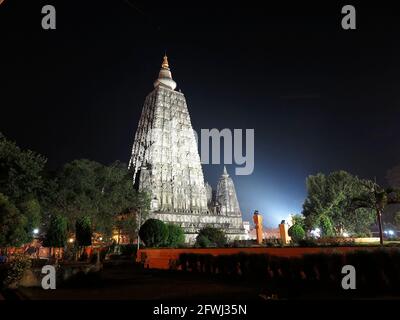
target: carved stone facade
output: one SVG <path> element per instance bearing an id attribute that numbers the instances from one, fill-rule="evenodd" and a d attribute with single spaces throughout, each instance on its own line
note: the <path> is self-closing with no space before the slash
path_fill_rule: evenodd
<path id="1" fill-rule="evenodd" d="M 134 183 L 140 191 L 147 191 L 151 196 L 151 210 L 150 217 L 159 219 L 165 222 L 177 224 L 183 227 L 188 242 L 193 241 L 201 228 L 207 225 L 223 229 L 230 239 L 245 239 L 245 234 L 241 214 L 232 180 L 225 171 L 226 176 L 222 176 L 217 189 L 217 198 L 213 199 L 211 186 L 205 184 L 195 136 L 191 123 L 185 98 L 182 92 L 175 91 L 176 84 L 172 77 L 166 56 L 164 58 L 158 79 L 154 83 L 154 90 L 146 97 L 134 142 L 129 166 L 134 171 Z M 221 204 L 221 210 L 216 210 L 215 203 Z"/>
<path id="2" fill-rule="evenodd" d="M 232 180 L 229 176 L 225 167 L 223 173 L 219 180 L 217 187 L 216 194 L 216 202 L 220 208 L 220 213 L 229 215 L 234 216 L 241 216 L 241 212 L 237 198 L 235 189 L 234 184 Z"/>

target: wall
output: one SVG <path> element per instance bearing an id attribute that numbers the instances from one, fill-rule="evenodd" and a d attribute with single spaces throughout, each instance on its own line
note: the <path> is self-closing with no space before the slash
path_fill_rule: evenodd
<path id="1" fill-rule="evenodd" d="M 173 249 L 166 248 L 162 249 L 139 249 L 137 256 L 136 261 L 144 264 L 145 268 L 164 269 L 171 269 L 176 263 L 180 254 L 185 253 L 208 254 L 215 255 L 226 255 L 242 253 L 255 254 L 265 254 L 286 257 L 298 257 L 307 254 L 323 253 L 344 252 L 359 250 L 371 250 L 378 249 L 378 247 L 368 247 L 365 246 L 361 247 L 326 247 L 304 248 L 294 247 L 272 248 L 263 248 L 259 247 L 249 248 L 197 248 Z"/>

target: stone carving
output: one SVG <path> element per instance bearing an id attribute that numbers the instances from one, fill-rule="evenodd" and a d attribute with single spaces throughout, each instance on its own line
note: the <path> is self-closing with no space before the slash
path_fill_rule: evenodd
<path id="1" fill-rule="evenodd" d="M 222 175 L 219 180 L 217 187 L 216 196 L 216 200 L 220 207 L 220 213 L 224 215 L 241 216 L 241 212 L 237 198 L 235 189 L 234 184 L 232 180 L 229 176 L 227 172 L 225 165 L 224 170 Z"/>
<path id="2" fill-rule="evenodd" d="M 134 184 L 139 190 L 148 192 L 151 196 L 151 210 L 150 217 L 156 218 L 168 223 L 178 224 L 183 227 L 187 241 L 192 241 L 203 226 L 210 225 L 223 229 L 230 239 L 244 239 L 246 235 L 243 227 L 242 218 L 233 183 L 225 168 L 217 188 L 214 200 L 211 186 L 205 184 L 195 135 L 193 131 L 185 97 L 181 92 L 175 91 L 176 83 L 173 79 L 166 55 L 162 64 L 158 79 L 154 83 L 154 90 L 146 97 L 133 145 L 129 166 L 134 172 Z"/>

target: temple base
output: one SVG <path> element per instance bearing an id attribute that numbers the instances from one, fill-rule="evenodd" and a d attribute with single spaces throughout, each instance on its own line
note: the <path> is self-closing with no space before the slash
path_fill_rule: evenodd
<path id="1" fill-rule="evenodd" d="M 242 217 L 240 216 L 219 215 L 213 214 L 195 214 L 187 213 L 155 212 L 149 213 L 149 218 L 158 219 L 166 223 L 171 223 L 179 226 L 183 228 L 185 235 L 185 243 L 194 243 L 199 232 L 203 228 L 207 226 L 217 228 L 224 231 L 229 241 L 238 240 L 247 240 L 247 234 L 243 226 Z"/>

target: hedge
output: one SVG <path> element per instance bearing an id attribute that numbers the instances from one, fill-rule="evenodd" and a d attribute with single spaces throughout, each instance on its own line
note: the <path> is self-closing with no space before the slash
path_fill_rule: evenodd
<path id="1" fill-rule="evenodd" d="M 231 255 L 221 255 L 215 256 L 207 254 L 184 253 L 179 256 L 178 265 L 183 271 L 210 274 L 230 278 L 234 277 L 249 281 L 254 281 L 263 285 L 282 288 L 289 288 L 293 292 L 299 293 L 311 288 L 320 288 L 344 293 L 340 283 L 345 274 L 341 273 L 343 265 L 354 265 L 356 272 L 357 294 L 400 294 L 400 249 L 396 248 L 390 249 L 379 249 L 372 251 L 353 251 L 346 253 L 336 253 L 330 254 L 324 253 L 303 255 L 303 257 L 294 257 L 288 258 L 262 254 L 250 254 L 242 253 Z"/>

